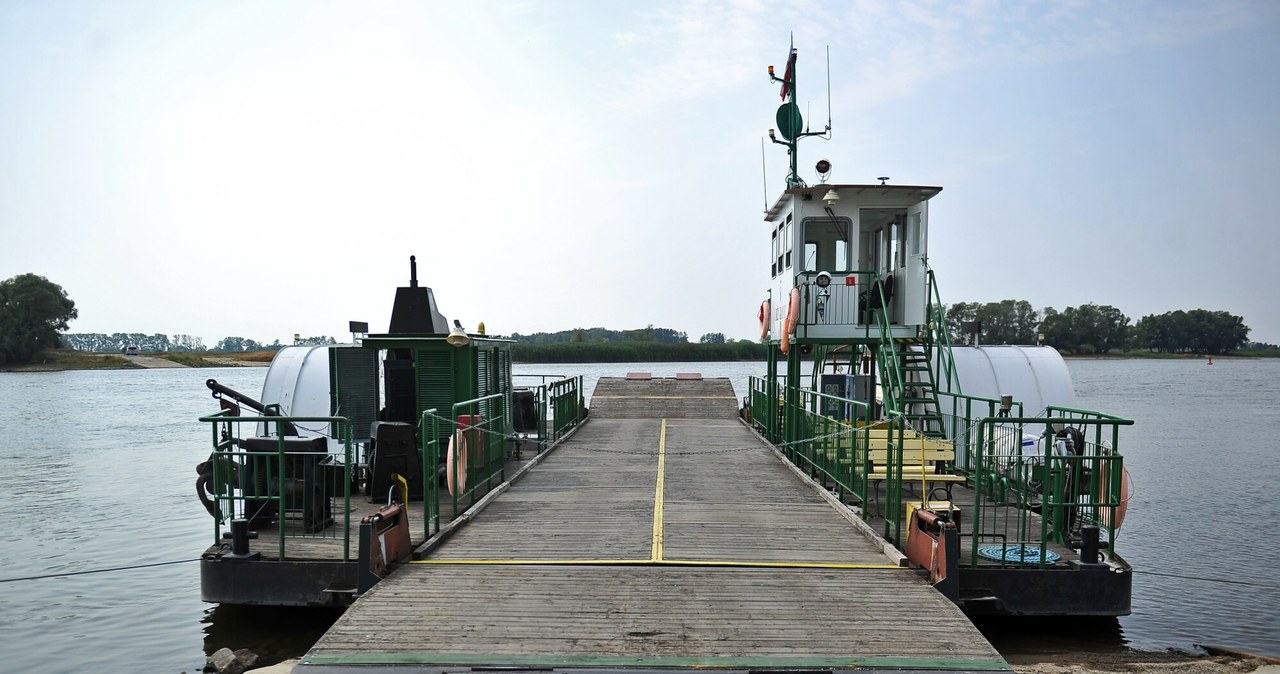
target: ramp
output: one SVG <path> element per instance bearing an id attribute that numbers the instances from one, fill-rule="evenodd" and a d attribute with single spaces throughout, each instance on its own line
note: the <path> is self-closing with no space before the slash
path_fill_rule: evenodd
<path id="1" fill-rule="evenodd" d="M 299 663 L 298 673 L 445 671 L 476 667 L 594 671 L 678 669 L 868 671 L 1006 671 L 1010 668 L 962 613 L 914 572 L 894 565 L 871 539 L 797 477 L 770 448 L 734 419 L 687 417 L 691 414 L 723 414 L 724 400 L 686 396 L 691 390 L 724 392 L 714 380 L 691 388 L 620 381 L 596 389 L 616 396 L 615 413 L 637 413 L 642 403 L 672 416 L 628 419 L 595 411 L 587 425 L 424 559 L 402 568 L 357 601 Z"/>
<path id="2" fill-rule="evenodd" d="M 681 375 L 688 378 L 644 378 L 644 373 L 633 373 L 630 378 L 602 377 L 598 380 L 591 402 L 591 414 L 598 418 L 623 419 L 732 419 L 738 416 L 738 403 L 730 381 L 726 378 L 702 378 L 698 375 Z"/>

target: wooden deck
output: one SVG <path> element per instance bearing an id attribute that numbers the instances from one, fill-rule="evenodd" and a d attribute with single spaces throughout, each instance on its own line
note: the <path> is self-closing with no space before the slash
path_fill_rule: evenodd
<path id="1" fill-rule="evenodd" d="M 1006 671 L 1009 667 L 960 611 L 914 572 L 899 567 L 843 513 L 832 507 L 738 421 L 728 380 L 600 380 L 590 422 L 423 559 L 402 568 L 357 601 L 300 662 L 298 673 L 455 671 L 460 667 L 634 669 L 674 668 Z"/>

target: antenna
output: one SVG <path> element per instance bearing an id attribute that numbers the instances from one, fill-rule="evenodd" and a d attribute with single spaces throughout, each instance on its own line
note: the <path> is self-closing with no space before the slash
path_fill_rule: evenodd
<path id="1" fill-rule="evenodd" d="M 764 212 L 768 213 L 769 207 L 768 201 L 769 195 L 767 187 L 767 171 L 765 157 L 765 146 L 763 136 L 761 140 L 762 168 L 762 184 L 764 192 Z"/>
<path id="2" fill-rule="evenodd" d="M 826 131 L 830 132 L 832 128 L 831 99 L 830 66 L 830 49 L 828 44 L 826 49 L 828 97 L 828 122 L 826 126 Z"/>

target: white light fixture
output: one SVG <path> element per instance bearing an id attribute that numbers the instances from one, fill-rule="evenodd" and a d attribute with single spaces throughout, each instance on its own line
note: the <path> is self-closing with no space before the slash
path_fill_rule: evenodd
<path id="1" fill-rule="evenodd" d="M 470 341 L 469 337 L 465 332 L 457 319 L 454 319 L 454 327 L 446 338 L 447 343 L 456 347 L 462 347 L 468 345 Z"/>
<path id="2" fill-rule="evenodd" d="M 830 207 L 835 206 L 840 199 L 840 197 L 835 189 L 833 188 L 828 190 L 822 199 L 825 206 Z"/>

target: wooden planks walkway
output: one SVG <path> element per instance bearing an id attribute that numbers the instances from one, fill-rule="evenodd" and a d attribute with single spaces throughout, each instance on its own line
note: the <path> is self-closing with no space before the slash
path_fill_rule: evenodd
<path id="1" fill-rule="evenodd" d="M 297 672 L 440 671 L 476 666 L 510 668 L 674 668 L 991 671 L 1009 668 L 958 609 L 912 572 L 895 566 L 840 513 L 827 504 L 729 413 L 710 414 L 707 400 L 734 397 L 726 380 L 682 381 L 653 396 L 654 382 L 630 382 L 606 388 L 622 418 L 609 416 L 610 404 L 595 403 L 590 422 L 426 558 L 394 573 L 353 605 L 299 664 Z M 696 418 L 681 418 L 681 393 L 690 393 Z M 661 416 L 642 418 L 643 408 Z"/>

